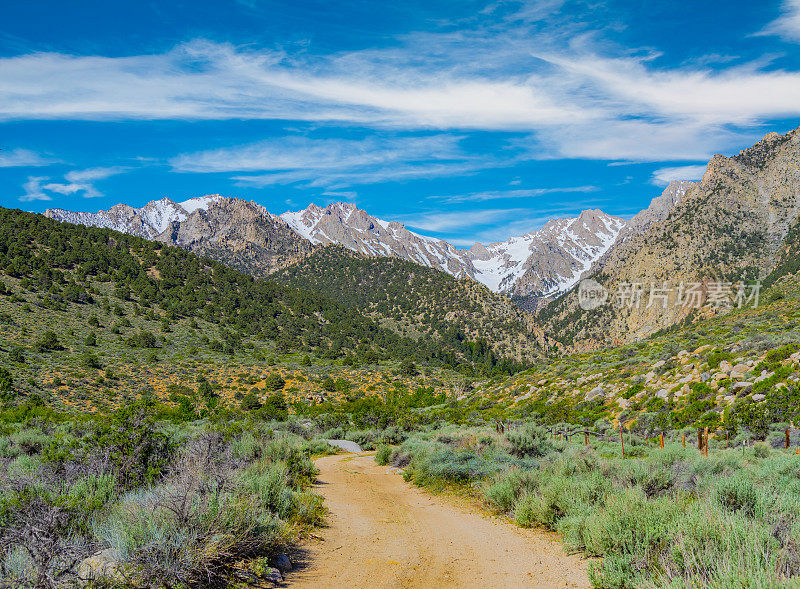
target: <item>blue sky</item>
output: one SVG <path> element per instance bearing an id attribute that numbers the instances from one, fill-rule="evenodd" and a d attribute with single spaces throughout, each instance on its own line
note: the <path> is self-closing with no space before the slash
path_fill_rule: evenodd
<path id="1" fill-rule="evenodd" d="M 123 201 L 136 207 L 165 195 L 177 201 L 213 192 L 257 201 L 276 213 L 343 200 L 353 202 L 374 214 L 460 245 L 499 240 L 540 227 L 549 218 L 571 216 L 588 207 L 627 217 L 646 206 L 669 179 L 696 179 L 713 153 L 733 154 L 772 131 L 786 132 L 800 124 L 800 0 L 732 1 L 507 1 L 437 0 L 393 2 L 366 1 L 112 2 L 3 2 L 0 13 L 0 205 L 39 212 L 51 207 L 95 211 Z"/>

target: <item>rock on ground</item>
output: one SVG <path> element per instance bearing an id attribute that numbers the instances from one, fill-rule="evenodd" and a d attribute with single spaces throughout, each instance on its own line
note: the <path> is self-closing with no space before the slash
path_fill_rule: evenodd
<path id="1" fill-rule="evenodd" d="M 364 450 L 356 443 L 348 440 L 323 440 L 331 445 L 339 448 L 348 452 L 355 453 L 360 453 Z"/>

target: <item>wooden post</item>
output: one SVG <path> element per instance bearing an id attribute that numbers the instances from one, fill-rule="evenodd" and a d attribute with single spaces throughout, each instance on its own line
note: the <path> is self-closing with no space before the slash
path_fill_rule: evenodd
<path id="1" fill-rule="evenodd" d="M 726 431 L 726 448 L 728 448 L 730 447 L 729 442 L 729 433 L 730 432 Z"/>
<path id="2" fill-rule="evenodd" d="M 788 427 L 785 431 L 785 447 L 787 450 L 790 446 L 790 430 Z"/>
<path id="3" fill-rule="evenodd" d="M 623 461 L 625 458 L 624 441 L 621 420 L 619 423 L 620 440 L 621 444 L 622 457 Z"/>
<path id="4" fill-rule="evenodd" d="M 708 428 L 706 427 L 703 432 L 703 445 L 702 456 L 706 457 L 708 456 L 709 446 L 709 439 Z"/>
<path id="5" fill-rule="evenodd" d="M 660 448 L 663 449 L 664 447 L 664 437 L 662 432 L 660 435 L 659 433 L 659 440 Z"/>
<path id="6" fill-rule="evenodd" d="M 697 433 L 698 447 L 697 445 L 698 448 L 701 452 L 702 454 L 703 446 L 703 431 L 700 427 Z"/>
<path id="7" fill-rule="evenodd" d="M 685 432 L 682 436 L 682 441 L 683 447 L 685 450 L 686 446 L 686 435 Z"/>
<path id="8" fill-rule="evenodd" d="M 590 446 L 590 442 L 589 433 L 587 432 L 585 432 L 585 446 Z"/>

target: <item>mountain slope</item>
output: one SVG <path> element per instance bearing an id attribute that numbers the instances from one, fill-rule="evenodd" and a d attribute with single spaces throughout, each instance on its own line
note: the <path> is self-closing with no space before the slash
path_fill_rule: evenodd
<path id="1" fill-rule="evenodd" d="M 553 297 L 571 288 L 591 265 L 608 251 L 627 224 L 623 219 L 608 215 L 598 210 L 586 210 L 575 219 L 561 219 L 549 221 L 542 229 L 502 242 L 487 245 L 475 244 L 467 253 L 477 270 L 476 278 L 497 292 L 505 292 L 518 297 Z"/>
<path id="2" fill-rule="evenodd" d="M 259 280 L 219 263 L 184 250 L 109 230 L 56 222 L 43 216 L 0 208 L 0 269 L 19 284 L 34 313 L 37 308 L 61 313 L 77 311 L 71 305 L 90 304 L 100 297 L 111 322 L 122 322 L 116 334 L 123 337 L 126 313 L 116 313 L 114 299 L 132 304 L 136 313 L 144 313 L 166 325 L 184 319 L 202 320 L 217 326 L 220 349 L 237 350 L 246 336 L 272 342 L 275 350 L 300 350 L 332 359 L 347 357 L 360 362 L 386 358 L 413 359 L 422 363 L 459 368 L 462 372 L 490 374 L 498 370 L 506 373 L 518 367 L 512 362 L 503 362 L 495 355 L 476 357 L 474 344 L 464 336 L 445 339 L 426 336 L 404 337 L 382 326 L 356 309 L 341 304 L 321 294 L 289 287 L 269 280 Z M 30 327 L 35 323 L 58 324 L 53 316 L 41 317 L 34 314 L 25 321 Z M 141 337 L 133 332 L 124 337 Z"/>
<path id="3" fill-rule="evenodd" d="M 423 236 L 408 230 L 400 223 L 381 220 L 348 203 L 336 203 L 323 208 L 312 205 L 301 211 L 284 213 L 280 216 L 301 235 L 319 245 L 339 244 L 353 251 L 370 256 L 385 256 L 399 258 L 444 271 L 458 278 L 469 277 L 485 285 L 493 291 L 520 297 L 549 297 L 563 292 L 573 285 L 586 270 L 609 249 L 626 223 L 623 219 L 610 216 L 598 210 L 584 211 L 579 217 L 549 221 L 543 228 L 509 240 L 485 245 L 477 243 L 469 250 L 459 250 L 443 240 Z"/>
<path id="4" fill-rule="evenodd" d="M 638 283 L 643 285 L 642 305 L 609 306 L 587 311 L 580 309 L 575 289 L 541 312 L 539 317 L 546 329 L 567 344 L 591 347 L 600 344 L 617 343 L 639 338 L 684 320 L 690 316 L 720 312 L 705 299 L 716 284 L 765 278 L 781 260 L 781 248 L 800 212 L 800 129 L 783 135 L 772 133 L 753 146 L 730 158 L 718 154 L 711 160 L 701 181 L 686 186 L 677 204 L 662 221 L 656 221 L 641 234 L 618 244 L 593 272 L 596 280 L 613 294 L 621 284 Z M 697 283 L 706 303 L 703 310 L 677 304 L 647 306 L 651 282 L 659 285 L 665 280 L 673 287 Z"/>
<path id="5" fill-rule="evenodd" d="M 256 276 L 264 276 L 309 254 L 315 249 L 313 245 L 298 235 L 283 221 L 258 204 L 240 199 L 210 195 L 177 203 L 167 198 L 151 202 L 139 209 L 121 204 L 97 213 L 72 212 L 61 209 L 48 209 L 44 216 L 60 221 L 116 230 L 135 236 L 159 241 L 205 255 Z"/>
<path id="6" fill-rule="evenodd" d="M 335 244 L 368 256 L 398 258 L 446 272 L 458 278 L 470 278 L 484 284 L 492 290 L 526 300 L 555 296 L 569 288 L 591 264 L 605 254 L 625 225 L 625 221 L 598 211 L 584 211 L 578 218 L 551 220 L 542 229 L 485 246 L 476 243 L 470 250 L 458 249 L 445 241 L 409 231 L 403 224 L 377 218 L 349 203 L 335 203 L 322 208 L 313 204 L 303 210 L 275 216 L 260 205 L 239 199 L 211 195 L 177 203 L 167 198 L 151 202 L 138 209 L 125 205 L 116 205 L 109 210 L 96 213 L 79 213 L 58 209 L 49 209 L 45 215 L 56 220 L 112 229 L 182 247 L 213 258 L 258 276 L 263 276 L 299 260 L 321 246 Z"/>
<path id="7" fill-rule="evenodd" d="M 437 270 L 395 258 L 375 258 L 356 253 L 339 246 L 329 246 L 272 275 L 275 280 L 291 286 L 321 292 L 352 308 L 361 310 L 402 334 L 418 338 L 422 333 L 446 341 L 454 339 L 486 340 L 497 355 L 522 360 L 540 356 L 544 339 L 527 314 L 518 309 L 508 298 L 492 292 L 484 286 L 470 280 L 458 279 Z"/>
<path id="8" fill-rule="evenodd" d="M 284 213 L 280 215 L 296 232 L 314 243 L 324 245 L 337 244 L 356 252 L 370 256 L 395 257 L 447 272 L 456 277 L 475 277 L 475 269 L 462 252 L 443 240 L 423 236 L 407 230 L 403 224 L 396 222 L 388 222 L 377 218 L 349 203 L 334 203 L 323 209 L 313 204 L 301 211 Z"/>

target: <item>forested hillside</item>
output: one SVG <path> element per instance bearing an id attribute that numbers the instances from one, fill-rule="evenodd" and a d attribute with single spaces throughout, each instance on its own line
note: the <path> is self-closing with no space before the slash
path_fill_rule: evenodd
<path id="1" fill-rule="evenodd" d="M 502 357 L 511 357 L 521 360 L 541 356 L 543 336 L 536 330 L 529 315 L 515 306 L 506 296 L 494 293 L 482 285 L 470 280 L 459 280 L 446 273 L 397 258 L 367 257 L 338 246 L 329 246 L 272 275 L 275 280 L 291 286 L 321 292 L 352 309 L 357 309 L 380 320 L 381 324 L 410 337 L 431 336 L 448 345 L 456 344 L 464 338 L 485 343 L 474 348 L 477 355 L 493 354 Z"/>
<path id="2" fill-rule="evenodd" d="M 6 354 L 11 368 L 27 377 L 17 384 L 33 392 L 41 390 L 44 375 L 36 373 L 31 364 L 53 365 L 52 359 L 61 357 L 79 368 L 108 365 L 104 357 L 117 357 L 147 364 L 139 373 L 155 370 L 162 360 L 180 363 L 188 359 L 204 360 L 204 354 L 223 358 L 214 365 L 229 364 L 239 355 L 262 360 L 293 354 L 354 367 L 384 361 L 415 363 L 457 370 L 466 376 L 510 372 L 518 368 L 516 363 L 504 361 L 487 351 L 485 343 L 469 341 L 466 336 L 451 330 L 446 340 L 426 336 L 406 337 L 382 326 L 353 307 L 336 302 L 320 294 L 254 278 L 181 249 L 109 230 L 55 222 L 39 215 L 4 209 L 0 211 L 0 265 L 5 275 L 0 304 Z M 45 378 L 57 385 L 65 376 L 52 373 Z"/>

